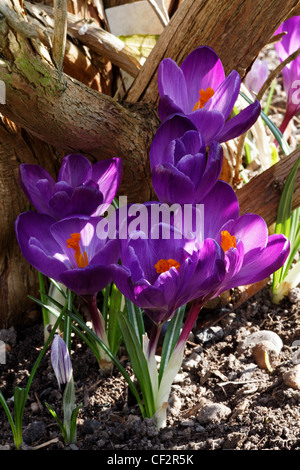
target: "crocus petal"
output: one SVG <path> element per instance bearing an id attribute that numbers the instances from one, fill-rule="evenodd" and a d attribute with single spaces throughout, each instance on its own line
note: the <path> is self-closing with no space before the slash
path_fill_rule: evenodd
<path id="1" fill-rule="evenodd" d="M 38 165 L 28 164 L 21 164 L 19 167 L 19 179 L 21 187 L 26 196 L 33 205 L 39 212 L 44 214 L 53 215 L 49 209 L 48 204 L 49 199 L 51 196 L 53 189 L 55 185 L 55 181 L 47 171 Z"/>
<path id="2" fill-rule="evenodd" d="M 209 87 L 216 91 L 224 79 L 225 77 L 223 66 L 218 56 L 214 50 L 206 46 L 200 46 L 189 54 L 180 67 L 184 75 L 185 79 L 188 97 L 188 109 L 190 113 L 193 110 L 194 106 L 199 99 L 199 90 L 203 88 L 204 90 Z M 170 80 L 172 80 L 172 76 L 170 76 Z"/>
<path id="3" fill-rule="evenodd" d="M 221 145 L 217 142 L 213 141 L 210 146 L 205 170 L 202 176 L 201 183 L 198 187 L 197 185 L 196 188 L 195 202 L 200 203 L 205 197 L 213 187 L 216 183 L 220 175 L 222 167 L 223 161 L 223 151 Z"/>
<path id="4" fill-rule="evenodd" d="M 179 164 L 180 160 L 187 155 L 192 155 L 205 154 L 205 147 L 201 136 L 198 131 L 188 131 L 180 138 L 176 139 L 176 144 L 174 150 L 174 163 L 176 167 Z"/>
<path id="5" fill-rule="evenodd" d="M 274 35 L 277 35 L 285 31 L 287 34 L 283 36 L 281 40 L 275 43 L 275 47 L 278 55 L 281 61 L 285 60 L 285 59 L 297 49 L 297 44 L 299 48 L 300 38 L 300 27 L 299 29 L 300 21 L 300 16 L 293 16 L 282 23 L 279 27 L 275 32 Z"/>
<path id="6" fill-rule="evenodd" d="M 168 96 L 170 103 L 168 104 L 174 103 L 175 107 L 173 113 L 180 109 L 185 113 L 188 111 L 187 105 L 188 101 L 188 93 L 187 89 L 184 75 L 182 71 L 178 66 L 174 60 L 167 58 L 162 61 L 159 65 L 158 70 L 158 86 L 160 97 Z M 163 111 L 159 106 L 159 116 L 162 121 L 165 117 Z"/>
<path id="7" fill-rule="evenodd" d="M 222 132 L 225 122 L 223 114 L 219 111 L 211 110 L 210 111 L 205 108 L 201 108 L 203 109 L 196 110 L 192 113 L 187 115 L 189 119 L 190 119 L 204 139 L 205 145 L 209 145 L 212 140 L 217 140 L 220 142 L 219 136 Z"/>
<path id="8" fill-rule="evenodd" d="M 212 189 L 202 201 L 204 208 L 204 220 L 205 238 L 211 238 L 215 239 L 220 230 L 224 224 L 233 219 L 234 220 L 239 216 L 239 205 L 237 197 L 232 187 L 226 182 L 219 180 Z"/>
<path id="9" fill-rule="evenodd" d="M 225 120 L 228 118 L 231 112 L 238 97 L 239 92 L 241 83 L 241 79 L 239 74 L 234 70 L 233 70 L 220 85 L 213 96 L 208 102 L 206 108 L 210 110 L 220 111 L 223 115 Z"/>
<path id="10" fill-rule="evenodd" d="M 206 159 L 206 154 L 196 154 L 192 155 L 185 155 L 179 162 L 176 168 L 190 178 L 189 179 L 193 182 L 194 188 L 198 188 L 201 182 L 205 167 Z M 194 199 L 190 198 L 190 203 L 194 203 Z M 172 202 L 180 202 L 174 200 Z"/>
<path id="11" fill-rule="evenodd" d="M 61 273 L 61 282 L 71 290 L 79 295 L 84 296 L 89 295 L 93 295 L 103 289 L 112 282 L 113 271 L 112 267 L 104 265 L 88 265 L 87 267 L 69 270 L 65 270 L 65 271 Z"/>
<path id="12" fill-rule="evenodd" d="M 87 180 L 91 179 L 91 169 L 92 165 L 87 158 L 79 154 L 71 154 L 64 157 L 59 171 L 57 181 L 64 181 L 74 188 L 82 184 Z"/>
<path id="13" fill-rule="evenodd" d="M 171 204 L 174 203 L 183 204 L 190 203 L 194 200 L 195 188 L 190 178 L 171 165 L 157 165 L 152 171 L 152 182 L 154 190 L 159 199 L 163 203 Z"/>
<path id="14" fill-rule="evenodd" d="M 169 157 L 168 152 L 166 155 L 166 150 L 170 143 L 176 139 L 181 138 L 186 132 L 191 131 L 197 131 L 197 130 L 193 123 L 185 116 L 181 114 L 177 114 L 170 116 L 161 124 L 156 132 L 151 144 L 149 156 L 151 169 L 160 164 L 168 162 L 170 163 L 174 163 L 173 155 Z M 199 143 L 199 149 L 203 144 L 202 139 Z M 201 136 L 198 137 L 201 139 Z"/>
<path id="15" fill-rule="evenodd" d="M 67 384 L 71 380 L 73 373 L 71 361 L 69 352 L 66 344 L 64 340 L 57 333 L 54 337 L 51 348 L 51 363 L 56 377 L 58 382 L 59 386 Z"/>
<path id="16" fill-rule="evenodd" d="M 95 163 L 92 167 L 92 180 L 98 184 L 98 188 L 103 195 L 103 203 L 95 212 L 91 211 L 90 213 L 96 216 L 103 214 L 111 203 L 116 195 L 121 182 L 123 171 L 123 167 L 122 160 L 118 158 L 111 158 L 113 159 L 108 159 Z"/>
<path id="17" fill-rule="evenodd" d="M 240 270 L 232 279 L 229 288 L 255 283 L 265 279 L 281 267 L 284 263 L 288 255 L 290 246 L 289 242 L 286 237 L 280 234 L 280 235 L 270 235 L 268 241 L 266 248 L 262 250 L 258 256 L 253 256 L 252 259 L 248 259 L 248 262 L 242 266 Z"/>
<path id="18" fill-rule="evenodd" d="M 103 196 L 102 192 L 94 188 L 85 186 L 79 186 L 74 189 L 71 199 L 73 209 L 72 214 L 94 214 L 103 201 Z"/>
<path id="19" fill-rule="evenodd" d="M 229 140 L 233 139 L 249 130 L 259 117 L 261 111 L 261 107 L 259 102 L 257 99 L 254 103 L 245 108 L 241 111 L 237 115 L 230 119 L 225 123 L 224 127 L 220 133 L 216 136 L 216 140 L 220 142 L 225 142 Z"/>
<path id="20" fill-rule="evenodd" d="M 245 253 L 245 257 L 244 262 L 247 263 L 250 258 L 257 255 L 261 250 L 265 248 L 268 242 L 268 228 L 263 218 L 255 214 L 248 213 L 241 216 L 233 222 L 231 230 L 231 234 L 235 236 L 243 242 L 244 249 Z"/>
<path id="21" fill-rule="evenodd" d="M 253 64 L 250 70 L 247 74 L 243 82 L 253 96 L 258 93 L 267 78 L 269 73 L 268 68 L 268 62 L 265 60 L 256 59 Z"/>
<path id="22" fill-rule="evenodd" d="M 59 281 L 61 272 L 65 270 L 66 266 L 62 260 L 64 258 L 64 254 L 61 248 L 51 235 L 50 230 L 51 225 L 56 221 L 47 215 L 29 211 L 19 215 L 15 224 L 16 235 L 22 254 L 31 265 L 45 275 Z"/>

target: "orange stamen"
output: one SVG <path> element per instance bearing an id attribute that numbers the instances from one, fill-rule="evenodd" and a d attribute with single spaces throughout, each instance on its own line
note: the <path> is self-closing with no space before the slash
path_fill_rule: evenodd
<path id="1" fill-rule="evenodd" d="M 222 231 L 221 234 L 222 238 L 221 245 L 224 251 L 225 252 L 229 250 L 231 247 L 236 248 L 236 237 L 231 235 L 228 231 Z"/>
<path id="2" fill-rule="evenodd" d="M 72 238 L 67 239 L 67 248 L 73 248 L 75 252 L 75 260 L 79 268 L 83 268 L 87 266 L 88 264 L 88 260 L 86 252 L 84 251 L 82 255 L 81 250 L 79 244 L 79 243 L 81 236 L 79 233 L 74 233 L 69 236 Z"/>
<path id="3" fill-rule="evenodd" d="M 199 101 L 197 101 L 193 109 L 193 111 L 203 108 L 204 106 L 207 102 L 214 94 L 215 93 L 213 89 L 209 87 L 205 90 L 203 89 L 199 90 Z"/>
<path id="4" fill-rule="evenodd" d="M 174 267 L 178 270 L 179 270 L 180 264 L 175 260 L 171 259 L 165 260 L 167 259 L 161 259 L 155 264 L 155 268 L 157 272 L 157 273 L 161 274 L 167 271 L 172 267 Z"/>

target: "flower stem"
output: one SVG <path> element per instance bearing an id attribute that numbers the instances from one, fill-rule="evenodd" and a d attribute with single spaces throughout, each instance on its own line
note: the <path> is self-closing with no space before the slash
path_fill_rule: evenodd
<path id="1" fill-rule="evenodd" d="M 178 340 L 177 345 L 181 344 L 186 342 L 190 333 L 201 310 L 206 300 L 202 299 L 196 299 L 192 304 L 190 310 L 188 314 L 185 322 Z"/>
<path id="2" fill-rule="evenodd" d="M 109 346 L 103 318 L 97 307 L 97 298 L 96 294 L 91 296 L 86 296 L 85 299 L 87 303 L 91 317 L 92 322 L 94 330 L 96 334 L 103 342 L 108 348 Z M 102 370 L 111 371 L 112 363 L 110 359 L 100 346 L 99 348 L 100 360 L 99 366 Z"/>
<path id="3" fill-rule="evenodd" d="M 282 134 L 284 133 L 291 119 L 291 116 L 287 113 L 286 113 L 282 122 L 279 128 L 279 130 L 280 130 Z"/>
<path id="4" fill-rule="evenodd" d="M 162 327 L 164 323 L 162 323 L 158 325 L 157 324 L 153 324 L 150 336 L 148 348 L 148 356 L 149 358 L 152 353 L 155 355 L 156 350 Z"/>
<path id="5" fill-rule="evenodd" d="M 94 330 L 98 337 L 99 336 L 102 340 L 103 334 L 103 329 L 100 318 L 99 313 L 97 306 L 97 299 L 96 294 L 92 296 L 86 297 L 86 299 L 90 314 L 91 314 L 91 318 Z"/>

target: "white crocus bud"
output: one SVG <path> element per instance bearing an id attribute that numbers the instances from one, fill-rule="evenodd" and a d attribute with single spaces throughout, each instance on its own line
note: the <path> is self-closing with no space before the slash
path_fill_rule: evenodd
<path id="1" fill-rule="evenodd" d="M 69 352 L 67 346 L 65 342 L 59 335 L 55 335 L 52 343 L 51 352 L 51 361 L 59 386 L 64 385 L 71 381 L 73 373 L 71 361 Z"/>

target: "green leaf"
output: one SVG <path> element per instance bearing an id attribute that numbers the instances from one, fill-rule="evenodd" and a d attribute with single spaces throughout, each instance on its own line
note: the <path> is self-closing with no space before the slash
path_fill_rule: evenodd
<path id="1" fill-rule="evenodd" d="M 125 345 L 130 359 L 131 365 L 135 374 L 142 393 L 147 417 L 152 417 L 156 411 L 155 406 L 152 385 L 148 367 L 148 364 L 139 340 L 132 325 L 130 323 L 128 319 L 122 314 L 120 314 L 119 322 Z"/>
<path id="2" fill-rule="evenodd" d="M 46 402 L 45 403 L 45 404 L 51 415 L 53 416 L 57 423 L 61 431 L 64 440 L 66 443 L 67 438 L 66 431 L 64 426 L 60 419 L 59 419 L 57 414 L 53 408 Z"/>
<path id="3" fill-rule="evenodd" d="M 164 340 L 162 350 L 160 366 L 159 375 L 159 381 L 161 381 L 162 376 L 165 369 L 171 356 L 179 337 L 185 311 L 186 304 L 178 309 L 175 313 L 169 324 Z"/>
<path id="4" fill-rule="evenodd" d="M 123 376 L 132 392 L 136 399 L 141 411 L 143 418 L 145 417 L 145 409 L 136 388 L 125 369 L 118 360 L 112 353 L 110 350 L 92 330 L 88 328 L 84 321 L 79 317 L 75 315 L 67 310 L 66 314 L 70 315 L 71 318 L 98 343 L 110 358 L 111 360 L 118 369 Z"/>
<path id="5" fill-rule="evenodd" d="M 274 273 L 273 278 L 273 291 L 279 283 L 281 283 L 283 279 L 283 274 L 287 272 L 294 258 L 296 251 L 294 249 L 295 243 L 299 243 L 299 211 L 292 211 L 292 202 L 296 178 L 300 163 L 300 157 L 299 157 L 288 176 L 283 190 L 280 199 L 275 229 L 275 234 L 284 234 L 290 241 L 291 247 L 291 251 L 293 254 L 293 259 L 290 253 L 283 267 Z"/>
<path id="6" fill-rule="evenodd" d="M 112 284 L 110 300 L 109 316 L 108 320 L 107 329 L 108 340 L 111 350 L 113 354 L 117 354 L 122 338 L 121 332 L 120 331 L 118 318 L 120 313 L 123 308 L 123 305 L 124 299 L 123 295 L 114 284 Z"/>
<path id="7" fill-rule="evenodd" d="M 17 448 L 18 449 L 19 449 L 22 442 L 22 440 L 21 438 L 21 442 L 18 443 L 17 440 L 16 428 L 12 415 L 5 399 L 1 391 L 0 392 L 0 402 L 5 412 L 11 427 L 12 432 L 14 437 L 14 441 Z"/>
<path id="8" fill-rule="evenodd" d="M 291 151 L 287 143 L 282 134 L 278 128 L 269 118 L 264 112 L 265 111 L 261 110 L 261 117 L 266 124 L 269 128 L 278 142 L 284 154 L 287 155 L 291 153 Z M 253 101 L 246 96 L 242 91 L 240 91 L 240 95 L 250 104 L 254 103 L 253 102 Z"/>
<path id="9" fill-rule="evenodd" d="M 94 338 L 89 333 L 89 331 L 86 331 L 87 336 L 79 329 L 72 322 L 71 326 L 72 330 L 84 341 L 94 354 L 97 359 L 98 363 L 100 359 L 98 347 L 96 346 Z M 47 304 L 43 304 L 57 319 L 58 317 L 58 311 L 53 307 Z M 46 296 L 47 298 L 61 310 L 64 307 L 54 299 L 48 296 Z M 32 296 L 27 296 L 31 299 L 40 305 L 42 302 L 38 299 Z M 80 318 L 83 321 L 79 314 L 76 313 L 76 317 Z M 74 305 L 73 308 L 74 310 Z"/>
<path id="10" fill-rule="evenodd" d="M 133 327 L 137 337 L 139 341 L 142 348 L 143 342 L 143 336 L 145 333 L 144 323 L 143 318 L 143 311 L 131 301 L 129 299 L 125 298 L 126 307 L 128 319 L 130 323 Z"/>

